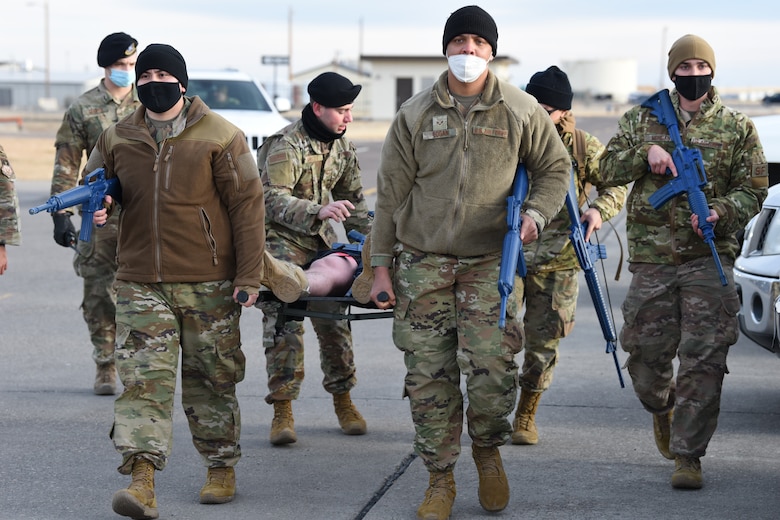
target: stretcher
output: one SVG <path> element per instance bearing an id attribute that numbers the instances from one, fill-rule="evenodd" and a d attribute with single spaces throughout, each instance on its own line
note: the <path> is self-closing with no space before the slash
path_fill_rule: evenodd
<path id="1" fill-rule="evenodd" d="M 350 296 L 305 296 L 294 302 L 290 303 L 281 302 L 271 291 L 261 290 L 258 297 L 256 305 L 262 302 L 274 302 L 281 305 L 276 324 L 277 331 L 281 330 L 287 321 L 300 321 L 307 317 L 312 318 L 328 319 L 337 321 L 342 320 L 350 321 L 389 318 L 393 316 L 393 309 L 384 310 L 378 309 L 373 302 L 362 304 Z M 346 305 L 345 312 L 331 312 L 310 308 L 309 304 L 318 302 L 327 303 L 336 303 Z M 362 311 L 355 311 L 362 308 Z"/>

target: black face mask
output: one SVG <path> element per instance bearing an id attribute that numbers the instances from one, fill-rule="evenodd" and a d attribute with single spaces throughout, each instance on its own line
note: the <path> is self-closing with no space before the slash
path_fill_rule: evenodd
<path id="1" fill-rule="evenodd" d="M 710 90 L 712 77 L 709 75 L 705 75 L 701 76 L 676 76 L 674 81 L 676 89 L 681 96 L 688 100 L 693 101 L 697 100 L 706 94 Z"/>
<path id="2" fill-rule="evenodd" d="M 164 113 L 171 109 L 179 100 L 182 95 L 179 83 L 163 82 L 149 82 L 142 85 L 137 85 L 138 96 L 141 103 L 149 110 L 156 113 Z"/>

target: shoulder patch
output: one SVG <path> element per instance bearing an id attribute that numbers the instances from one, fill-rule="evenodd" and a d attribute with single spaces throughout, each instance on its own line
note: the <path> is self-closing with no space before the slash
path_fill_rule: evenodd
<path id="1" fill-rule="evenodd" d="M 242 181 L 246 182 L 259 178 L 259 172 L 254 158 L 251 153 L 247 152 L 240 155 L 237 159 L 237 167 Z"/>
<path id="2" fill-rule="evenodd" d="M 4 163 L 0 169 L 0 170 L 4 176 L 10 179 L 16 178 L 13 170 L 10 164 L 8 163 Z"/>
<path id="3" fill-rule="evenodd" d="M 288 154 L 286 150 L 283 150 L 270 155 L 269 155 L 267 160 L 268 164 L 275 164 L 288 161 Z"/>
<path id="4" fill-rule="evenodd" d="M 768 167 L 767 163 L 753 163 L 751 171 L 751 177 L 755 178 L 758 177 L 768 177 Z"/>

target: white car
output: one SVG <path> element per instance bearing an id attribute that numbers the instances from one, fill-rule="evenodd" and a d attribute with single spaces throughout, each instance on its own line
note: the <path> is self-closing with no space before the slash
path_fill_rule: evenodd
<path id="1" fill-rule="evenodd" d="M 188 85 L 186 94 L 190 96 L 197 95 L 215 112 L 221 115 L 243 130 L 255 158 L 257 149 L 267 137 L 290 123 L 278 111 L 272 100 L 261 85 L 247 74 L 234 70 L 227 69 L 211 71 L 198 70 L 188 71 Z"/>

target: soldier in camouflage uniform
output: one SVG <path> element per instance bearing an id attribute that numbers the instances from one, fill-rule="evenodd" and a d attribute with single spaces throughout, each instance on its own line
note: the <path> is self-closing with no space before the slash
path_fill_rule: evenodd
<path id="1" fill-rule="evenodd" d="M 0 145 L 0 276 L 7 270 L 8 263 L 6 249 L 6 245 L 20 245 L 21 238 L 20 221 L 20 214 L 19 203 L 15 188 L 15 174 L 9 162 L 4 149 Z"/>
<path id="2" fill-rule="evenodd" d="M 531 445 L 539 442 L 535 416 L 541 395 L 551 384 L 554 368 L 557 364 L 560 339 L 568 335 L 574 327 L 575 310 L 579 291 L 578 280 L 579 264 L 569 236 L 571 221 L 565 206 L 553 219 L 531 248 L 523 248 L 527 270 L 523 292 L 516 291 L 516 298 L 526 299 L 524 321 L 526 339 L 520 383 L 521 393 L 513 425 L 512 444 Z M 597 163 L 604 147 L 596 137 L 575 127 L 575 118 L 571 110 L 573 95 L 567 75 L 555 65 L 533 74 L 525 90 L 534 96 L 551 117 L 571 158 L 575 175 L 575 187 L 581 203 L 586 202 L 589 189 L 595 186 L 598 196 L 582 214 L 581 221 L 588 224 L 585 240 L 606 221 L 618 214 L 625 202 L 627 189 L 623 187 L 604 188 Z"/>
<path id="3" fill-rule="evenodd" d="M 97 86 L 85 92 L 67 109 L 55 140 L 55 159 L 51 190 L 52 196 L 77 186 L 83 154 L 90 153 L 102 131 L 135 110 L 139 105 L 134 85 L 137 41 L 128 34 L 119 32 L 110 34 L 102 40 L 97 53 L 97 64 L 104 69 L 104 77 Z M 97 366 L 93 392 L 98 395 L 113 395 L 116 391 L 116 373 L 114 361 L 115 326 L 115 292 L 112 286 L 116 270 L 116 239 L 118 215 L 111 218 L 105 227 L 93 229 L 90 242 L 77 242 L 77 235 L 71 221 L 72 209 L 66 209 L 52 215 L 54 224 L 54 239 L 60 246 L 77 248 L 73 263 L 77 275 L 83 278 L 83 298 L 81 307 L 93 347 L 92 357 Z"/>
<path id="4" fill-rule="evenodd" d="M 700 461 L 716 428 L 728 348 L 737 341 L 739 300 L 731 272 L 739 247 L 736 234 L 760 208 L 767 192 L 767 164 L 755 125 L 743 114 L 724 106 L 716 88 L 710 85 L 716 69 L 715 54 L 707 42 L 696 35 L 684 35 L 673 44 L 668 54 L 668 73 L 676 88 L 670 92 L 684 146 L 700 150 L 709 182 L 703 189 L 711 211 L 707 221 L 714 225 L 714 241 L 729 285 L 722 286 L 709 246 L 704 242 L 684 193 L 673 198 L 656 210 L 647 199 L 667 182 L 666 170 L 678 174 L 670 154 L 674 147 L 667 128 L 646 108 L 638 105 L 627 111 L 619 121 L 617 134 L 610 140 L 599 166 L 607 184 L 618 185 L 634 182 L 627 204 L 627 233 L 632 281 L 622 307 L 624 322 L 620 335 L 622 347 L 629 355 L 626 363 L 638 399 L 653 416 L 655 442 L 662 456 L 676 461 L 670 482 L 674 488 L 699 489 L 703 484 Z M 680 364 L 675 379 L 673 361 L 676 355 Z"/>
<path id="5" fill-rule="evenodd" d="M 235 385 L 244 379 L 245 359 L 240 340 L 238 292 L 247 292 L 246 307 L 253 305 L 263 282 L 264 212 L 261 179 L 242 130 L 213 112 L 197 97 L 184 97 L 188 82 L 186 63 L 177 50 L 167 44 L 152 44 L 139 54 L 136 65 L 138 96 L 143 106 L 102 133 L 88 161 L 88 169 L 105 168 L 107 178 L 119 178 L 122 189 L 118 239 L 116 365 L 125 390 L 116 400 L 111 438 L 122 458 L 119 473 L 133 475 L 129 488 L 115 492 L 112 505 L 116 513 L 136 519 L 158 518 L 157 503 L 154 488 L 154 471 L 165 469 L 171 449 L 173 408 L 178 364 L 181 359 L 181 399 L 195 446 L 208 468 L 206 482 L 200 492 L 200 503 L 228 503 L 235 496 L 235 465 L 240 457 L 240 414 Z M 106 209 L 95 212 L 94 222 L 99 225 L 107 221 Z"/>
<path id="6" fill-rule="evenodd" d="M 330 248 L 338 238 L 330 220 L 343 224 L 347 231 L 356 230 L 365 235 L 370 231 L 369 214 L 362 187 L 359 164 L 354 144 L 344 136 L 348 123 L 352 121 L 351 107 L 361 88 L 339 74 L 328 72 L 317 76 L 308 86 L 310 101 L 303 109 L 301 119 L 269 137 L 257 151 L 257 162 L 265 192 L 266 216 L 266 248 L 274 257 L 305 267 Z M 264 400 L 275 408 L 269 440 L 273 445 L 296 443 L 291 402 L 298 397 L 304 374 L 303 327 L 301 321 L 287 321 L 281 331 L 277 332 L 278 303 L 264 302 L 258 306 L 263 310 L 264 342 L 269 392 Z M 349 435 L 363 435 L 366 431 L 366 422 L 351 402 L 350 391 L 356 384 L 352 338 L 349 321 L 310 318 L 319 341 L 324 390 L 333 395 L 334 406 L 342 431 Z M 339 305 L 327 303 L 321 309 L 333 311 Z"/>
<path id="7" fill-rule="evenodd" d="M 497 51 L 498 30 L 492 16 L 477 6 L 466 6 L 452 13 L 445 25 L 442 43 L 449 66 L 434 85 L 407 100 L 396 115 L 383 146 L 378 174 L 378 194 L 371 238 L 371 263 L 374 278 L 370 294 L 378 308 L 394 307 L 393 340 L 404 356 L 406 366 L 405 395 L 409 397 L 415 434 L 414 447 L 429 472 L 428 488 L 416 515 L 423 520 L 449 519 L 456 491 L 452 472 L 461 452 L 461 437 L 465 415 L 479 479 L 478 500 L 486 511 L 502 511 L 509 501 L 509 487 L 498 448 L 507 442 L 513 429 L 508 419 L 516 400 L 518 366 L 513 358 L 523 347 L 523 332 L 516 298 L 508 299 L 505 329 L 498 326 L 501 303 L 498 286 L 503 239 L 507 231 L 507 197 L 512 193 L 518 161 L 526 162 L 531 189 L 525 205 L 520 236 L 524 244 L 531 244 L 562 206 L 569 183 L 571 162 L 549 116 L 533 97 L 497 77 L 486 67 Z M 461 372 L 464 376 L 468 401 L 461 392 Z M 382 290 L 390 296 L 387 302 L 377 301 Z M 522 292 L 522 279 L 516 277 L 514 289 Z"/>

